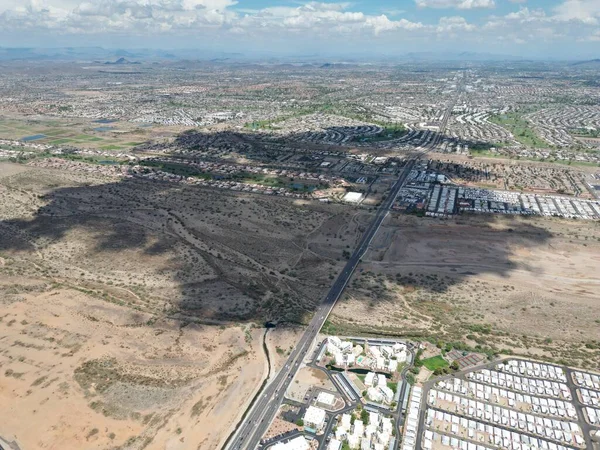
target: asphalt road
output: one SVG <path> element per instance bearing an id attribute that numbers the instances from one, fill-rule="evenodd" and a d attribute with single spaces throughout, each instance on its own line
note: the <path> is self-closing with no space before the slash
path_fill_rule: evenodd
<path id="1" fill-rule="evenodd" d="M 407 164 L 392 188 L 389 194 L 378 210 L 374 219 L 361 238 L 357 247 L 324 299 L 317 309 L 304 334 L 288 358 L 285 365 L 256 401 L 228 448 L 232 450 L 253 449 L 258 445 L 262 436 L 275 416 L 289 385 L 324 323 L 347 284 L 365 252 L 389 211 L 398 193 L 414 164 L 415 159 L 411 159 Z"/>
<path id="2" fill-rule="evenodd" d="M 256 448 L 277 413 L 288 387 L 311 347 L 316 337 L 351 277 L 394 202 L 399 192 L 415 163 L 421 156 L 437 146 L 442 136 L 455 103 L 455 100 L 447 107 L 441 122 L 439 131 L 430 143 L 425 147 L 417 150 L 416 154 L 410 158 L 391 189 L 389 194 L 380 206 L 373 220 L 361 238 L 356 248 L 342 271 L 317 309 L 304 334 L 288 358 L 284 366 L 258 397 L 227 447 L 228 450 L 252 450 Z"/>

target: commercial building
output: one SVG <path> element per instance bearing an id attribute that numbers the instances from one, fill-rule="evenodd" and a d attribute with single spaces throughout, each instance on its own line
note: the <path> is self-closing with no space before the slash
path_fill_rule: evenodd
<path id="1" fill-rule="evenodd" d="M 306 439 L 302 436 L 298 436 L 285 443 L 280 442 L 276 444 L 272 447 L 272 450 L 310 450 L 310 446 Z"/>
<path id="2" fill-rule="evenodd" d="M 317 404 L 324 407 L 331 408 L 335 403 L 335 397 L 332 393 L 324 392 L 323 391 L 318 394 L 317 399 Z"/>
<path id="3" fill-rule="evenodd" d="M 323 409 L 313 406 L 309 406 L 306 411 L 303 420 L 305 428 L 309 431 L 318 432 L 323 428 L 326 417 L 326 413 Z"/>

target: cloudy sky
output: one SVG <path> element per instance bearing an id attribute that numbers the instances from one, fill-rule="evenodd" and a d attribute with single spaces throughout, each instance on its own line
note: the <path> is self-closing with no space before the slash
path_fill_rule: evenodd
<path id="1" fill-rule="evenodd" d="M 600 57 L 600 0 L 367 0 L 343 1 L 251 0 L 0 0 L 0 46 L 74 46 L 99 46 L 115 48 L 195 48 L 231 52 L 268 52 L 292 54 L 363 54 L 371 52 L 382 55 L 393 55 L 411 52 L 455 52 L 470 51 L 536 57 L 571 58 L 586 57 Z"/>

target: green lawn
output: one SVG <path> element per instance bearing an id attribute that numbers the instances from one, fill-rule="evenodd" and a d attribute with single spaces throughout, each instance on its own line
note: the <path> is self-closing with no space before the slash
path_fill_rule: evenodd
<path id="1" fill-rule="evenodd" d="M 449 366 L 448 362 L 441 356 L 439 355 L 434 357 L 433 357 L 423 360 L 422 362 L 425 367 L 433 372 L 435 369 L 447 367 Z"/>
<path id="2" fill-rule="evenodd" d="M 547 142 L 540 138 L 530 126 L 528 122 L 517 113 L 510 113 L 506 114 L 500 115 L 490 117 L 490 121 L 505 128 L 513 134 L 516 140 L 527 147 L 538 148 L 549 148 L 550 146 Z"/>
<path id="3" fill-rule="evenodd" d="M 364 137 L 358 136 L 354 139 L 361 142 L 376 142 L 390 140 L 399 138 L 408 132 L 402 124 L 387 124 L 386 126 L 382 125 L 383 131 L 377 135 Z"/>

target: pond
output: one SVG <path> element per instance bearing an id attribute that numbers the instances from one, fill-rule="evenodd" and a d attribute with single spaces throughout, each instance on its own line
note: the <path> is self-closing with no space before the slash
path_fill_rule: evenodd
<path id="1" fill-rule="evenodd" d="M 104 132 L 112 130 L 116 129 L 114 128 L 116 127 L 107 126 L 105 127 L 99 127 L 92 129 L 95 131 L 100 132 Z"/>
<path id="2" fill-rule="evenodd" d="M 33 135 L 25 137 L 20 140 L 24 141 L 32 141 L 40 139 L 46 138 L 47 136 L 43 134 L 35 134 L 37 135 Z"/>
<path id="3" fill-rule="evenodd" d="M 99 120 L 95 120 L 94 123 L 107 124 L 116 122 L 118 120 L 112 119 L 97 119 Z"/>
<path id="4" fill-rule="evenodd" d="M 350 372 L 355 373 L 358 375 L 365 375 L 370 372 L 372 372 L 372 370 L 360 368 L 348 368 L 347 371 Z M 328 365 L 327 368 L 329 370 L 339 372 L 343 372 L 346 370 L 332 365 Z M 380 374 L 384 375 L 387 379 L 391 378 L 391 375 L 387 373 L 374 371 L 376 374 Z"/>
<path id="5" fill-rule="evenodd" d="M 313 192 L 316 188 L 315 186 L 311 185 L 306 185 L 302 183 L 292 183 L 291 185 L 292 189 L 299 190 L 305 190 L 309 192 Z"/>

